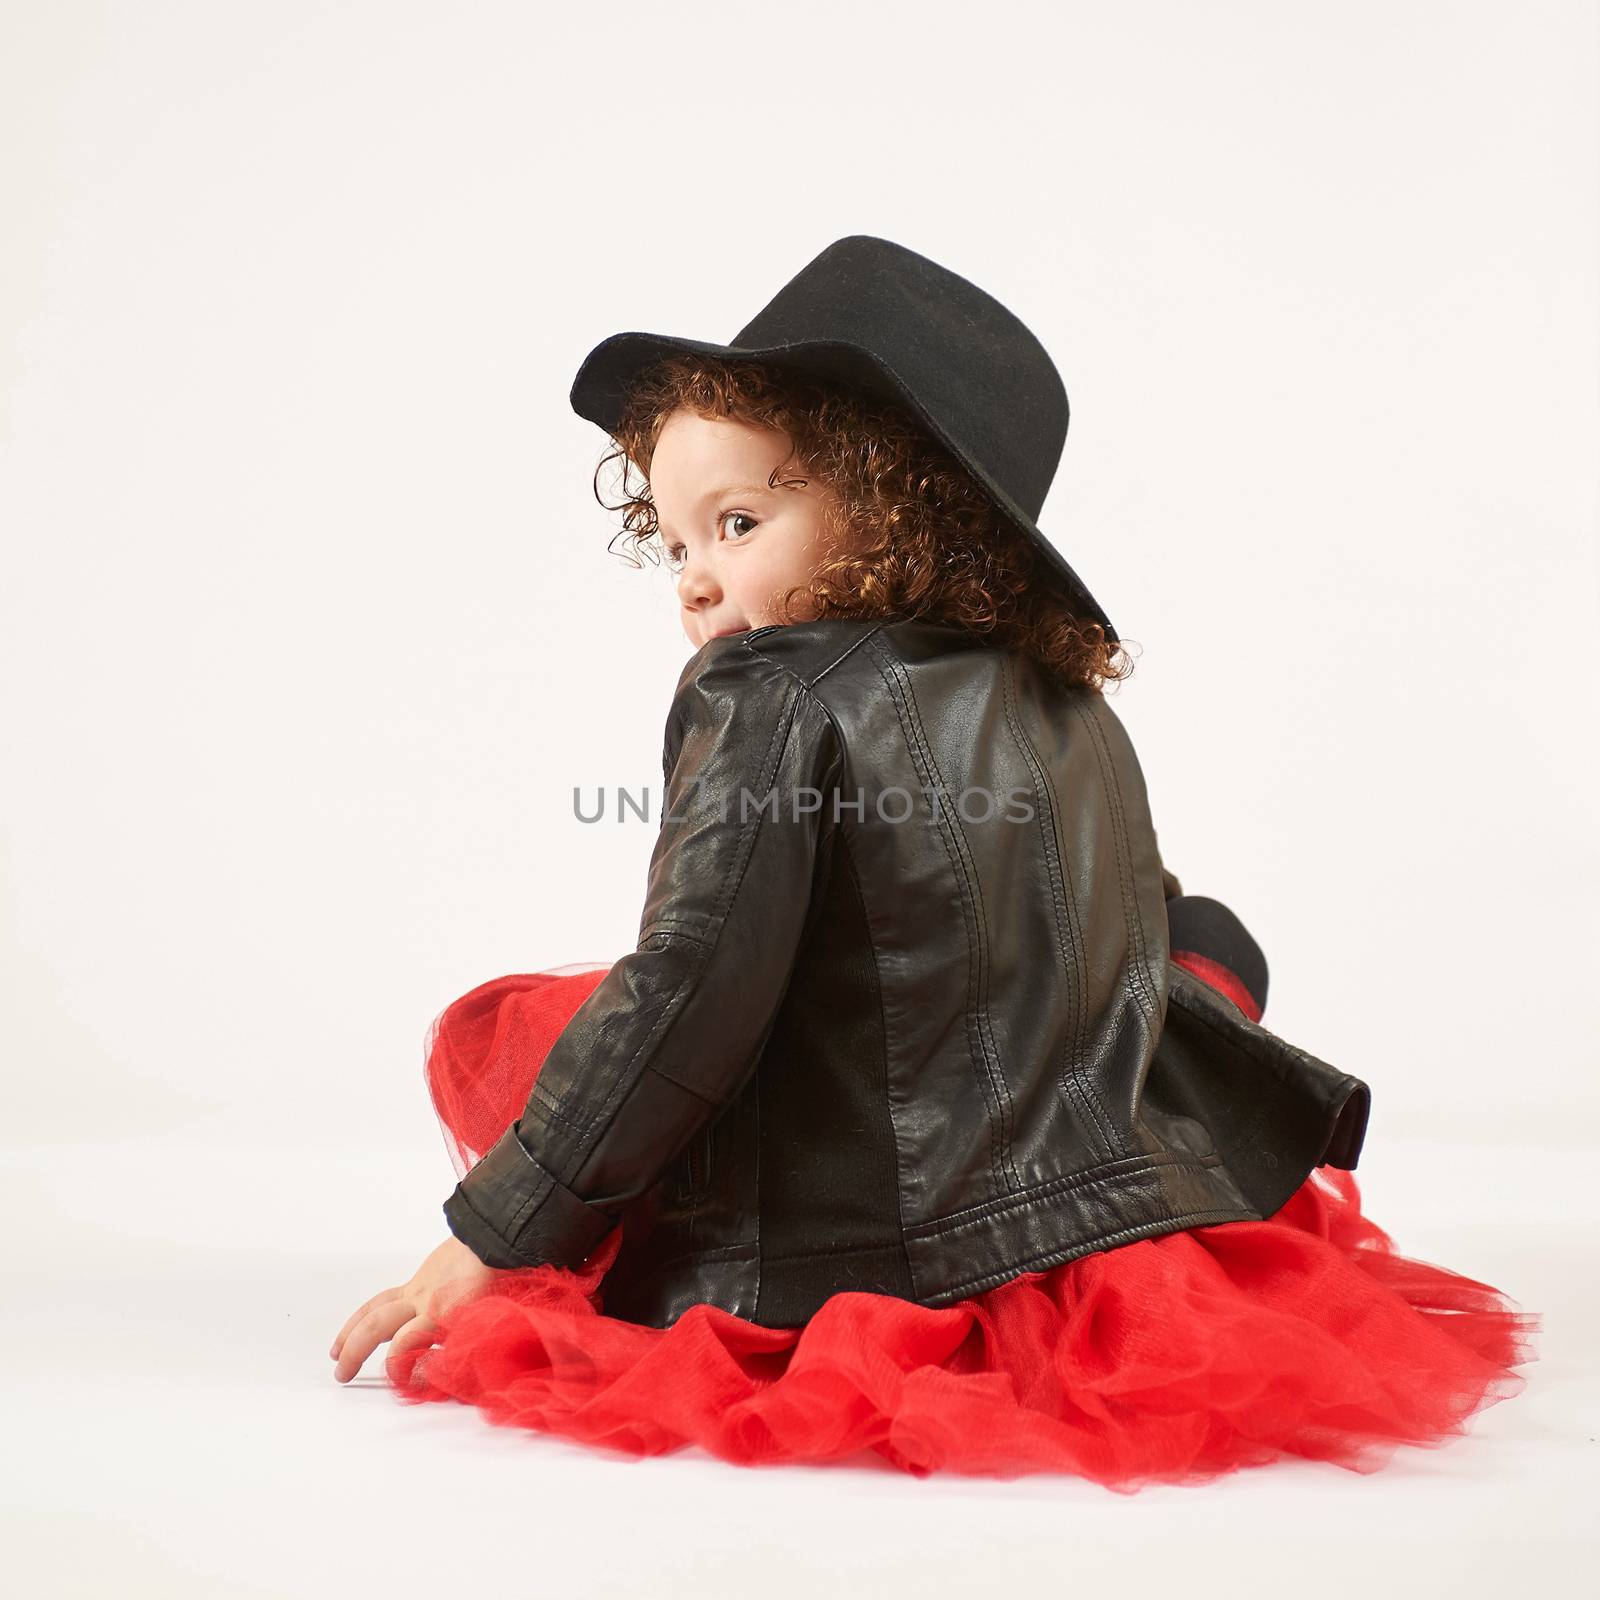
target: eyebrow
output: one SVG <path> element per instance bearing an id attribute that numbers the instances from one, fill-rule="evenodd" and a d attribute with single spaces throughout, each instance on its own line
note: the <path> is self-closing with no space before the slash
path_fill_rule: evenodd
<path id="1" fill-rule="evenodd" d="M 708 492 L 699 503 L 703 505 L 711 501 L 733 494 L 770 492 L 771 485 L 764 484 L 731 484 Z"/>

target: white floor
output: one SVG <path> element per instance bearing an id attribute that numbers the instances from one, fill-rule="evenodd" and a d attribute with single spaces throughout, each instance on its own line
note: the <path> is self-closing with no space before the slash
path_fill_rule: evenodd
<path id="1" fill-rule="evenodd" d="M 1067 1477 L 918 1480 L 885 1466 L 738 1469 L 693 1451 L 639 1461 L 600 1456 L 556 1438 L 494 1427 L 463 1405 L 403 1406 L 382 1383 L 382 1350 L 348 1388 L 334 1383 L 326 1347 L 349 1311 L 375 1290 L 402 1280 L 444 1232 L 436 1207 L 450 1185 L 437 1157 L 151 1141 L 107 1146 L 57 1145 L 7 1152 L 4 1570 L 8 1592 L 23 1596 L 412 1596 L 492 1585 L 498 1595 L 736 1596 L 966 1594 L 987 1583 L 1042 1594 L 1221 1595 L 1503 1595 L 1512 1583 L 1538 1596 L 1596 1593 L 1597 1290 L 1593 1152 L 1387 1145 L 1370 1149 L 1361 1169 L 1368 1210 L 1408 1251 L 1500 1285 L 1546 1321 L 1526 1392 L 1479 1415 L 1466 1438 L 1402 1455 L 1371 1477 L 1298 1462 L 1257 1469 L 1205 1487 L 1117 1495 Z"/>

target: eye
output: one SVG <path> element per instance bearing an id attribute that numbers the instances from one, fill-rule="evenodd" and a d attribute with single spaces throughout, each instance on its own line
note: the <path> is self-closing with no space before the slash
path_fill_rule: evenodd
<path id="1" fill-rule="evenodd" d="M 723 527 L 733 518 L 749 525 L 746 530 L 730 537 L 730 542 L 745 542 L 760 521 L 747 513 L 736 510 L 730 510 L 722 513 L 718 520 L 718 526 Z M 686 562 L 686 549 L 681 544 L 665 545 L 661 547 L 666 566 L 673 571 L 680 571 Z"/>

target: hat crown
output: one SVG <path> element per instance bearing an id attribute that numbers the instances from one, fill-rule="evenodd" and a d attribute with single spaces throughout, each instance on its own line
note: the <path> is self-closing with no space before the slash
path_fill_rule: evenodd
<path id="1" fill-rule="evenodd" d="M 940 438 L 959 440 L 981 459 L 987 473 L 1031 518 L 1037 518 L 1060 461 L 1068 428 L 1069 404 L 1061 376 L 1039 339 L 1000 301 L 959 274 L 896 242 L 869 235 L 853 235 L 835 241 L 793 276 L 733 338 L 731 348 L 767 351 L 798 344 L 853 347 L 873 361 L 861 365 L 859 384 L 920 414 Z"/>

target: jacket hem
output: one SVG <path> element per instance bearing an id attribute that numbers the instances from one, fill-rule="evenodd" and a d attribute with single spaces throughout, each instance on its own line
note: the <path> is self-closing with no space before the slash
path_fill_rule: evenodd
<path id="1" fill-rule="evenodd" d="M 1194 1227 L 1242 1221 L 1260 1221 L 1258 1214 L 1250 1208 L 1225 1207 L 1191 1212 L 1176 1217 L 1164 1218 L 1103 1234 L 1087 1242 L 1065 1247 L 997 1269 L 981 1277 L 929 1295 L 922 1303 L 938 1306 L 974 1295 L 1031 1272 L 1042 1271 L 1086 1255 L 1098 1253 L 1144 1238 L 1189 1230 Z"/>
<path id="2" fill-rule="evenodd" d="M 1034 1187 L 998 1214 L 992 1209 L 976 1217 L 969 1208 L 873 1244 L 769 1256 L 754 1242 L 677 1253 L 625 1286 L 623 1319 L 663 1327 L 696 1303 L 749 1305 L 734 1313 L 762 1326 L 795 1326 L 838 1292 L 879 1293 L 931 1307 L 943 1307 L 1025 1274 L 1141 1239 L 1206 1225 L 1262 1219 L 1214 1155 L 1187 1157 L 1158 1153 L 1111 1163 Z M 760 1315 L 766 1264 L 806 1262 L 803 1280 L 790 1274 L 782 1298 L 788 1315 L 771 1322 Z M 863 1281 L 851 1265 L 878 1255 L 887 1261 L 902 1253 L 910 1268 L 911 1295 L 883 1282 Z M 1137 1221 L 1108 1229 L 1095 1229 L 1088 1219 L 1110 1215 L 1124 1219 L 1143 1212 Z M 962 1235 L 984 1224 L 974 1237 Z"/>
<path id="3" fill-rule="evenodd" d="M 1114 1159 L 1034 1186 L 1013 1195 L 1004 1196 L 905 1227 L 904 1236 L 908 1243 L 984 1224 L 1008 1213 L 1035 1207 L 1057 1195 L 1122 1178 L 1131 1178 L 1159 1168 L 1208 1169 L 1221 1165 L 1221 1157 L 1215 1154 L 1197 1155 L 1157 1152 Z"/>

